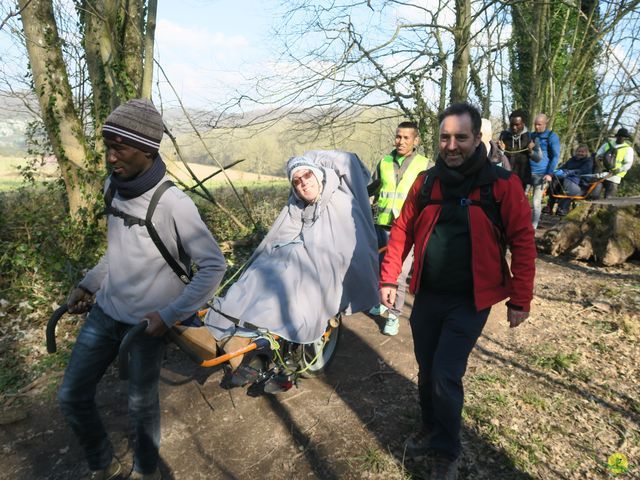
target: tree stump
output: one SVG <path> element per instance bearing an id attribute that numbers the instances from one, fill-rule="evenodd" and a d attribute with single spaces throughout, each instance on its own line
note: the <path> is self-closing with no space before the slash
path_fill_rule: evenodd
<path id="1" fill-rule="evenodd" d="M 600 200 L 584 203 L 574 209 L 560 222 L 548 230 L 538 241 L 538 249 L 553 256 L 557 256 L 565 254 L 577 259 L 593 259 L 596 263 L 608 266 L 624 263 L 628 258 L 640 251 L 640 197 L 625 197 Z"/>

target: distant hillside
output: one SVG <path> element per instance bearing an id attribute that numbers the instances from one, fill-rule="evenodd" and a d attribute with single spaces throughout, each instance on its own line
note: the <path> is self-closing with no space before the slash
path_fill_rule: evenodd
<path id="1" fill-rule="evenodd" d="M 26 146 L 25 137 L 28 124 L 36 118 L 30 109 L 37 108 L 35 97 L 29 94 L 23 96 L 0 94 L 0 155 L 7 156 L 15 156 L 26 154 Z"/>
<path id="2" fill-rule="evenodd" d="M 241 121 L 237 116 L 229 115 L 221 118 L 213 112 L 198 110 L 188 110 L 206 144 L 206 148 L 190 126 L 180 108 L 163 109 L 164 119 L 179 143 L 180 150 L 188 162 L 210 165 L 218 165 L 211 155 L 224 166 L 236 160 L 245 159 L 235 169 L 262 175 L 283 176 L 287 159 L 311 149 L 337 149 L 355 152 L 371 169 L 381 157 L 392 149 L 394 132 L 400 118 L 389 118 L 389 110 L 382 111 L 368 110 L 361 113 L 353 123 L 347 126 L 328 128 L 323 131 L 302 131 L 301 123 L 294 114 L 278 119 L 275 114 L 263 111 L 248 112 L 243 115 L 242 121 L 258 118 L 276 120 L 271 126 L 232 128 Z M 29 122 L 34 120 L 38 105 L 32 95 L 21 97 L 0 94 L 0 156 L 26 156 L 25 136 Z M 160 152 L 170 161 L 178 159 L 170 139 L 164 138 Z"/>
<path id="3" fill-rule="evenodd" d="M 285 118 L 265 129 L 260 127 L 242 128 L 219 128 L 200 132 L 208 149 L 203 147 L 201 140 L 192 132 L 176 134 L 182 154 L 191 162 L 207 164 L 215 164 L 207 150 L 221 163 L 226 165 L 235 160 L 245 159 L 234 168 L 256 173 L 283 176 L 287 158 L 314 149 L 335 149 L 355 152 L 370 169 L 386 154 L 393 148 L 393 141 L 398 119 L 386 119 L 378 122 L 374 112 L 368 111 L 362 113 L 355 122 L 347 127 L 337 127 L 321 132 L 308 132 L 300 131 L 300 123 L 289 117 Z M 175 159 L 175 153 L 169 141 L 164 141 L 163 146 L 164 155 Z M 382 118 L 389 117 L 387 113 Z"/>

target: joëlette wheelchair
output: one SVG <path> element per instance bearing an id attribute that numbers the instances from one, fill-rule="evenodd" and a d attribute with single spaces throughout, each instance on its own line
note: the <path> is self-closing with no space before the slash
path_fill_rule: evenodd
<path id="1" fill-rule="evenodd" d="M 575 202 L 576 202 L 593 198 L 596 189 L 607 179 L 613 176 L 614 174 L 610 172 L 598 173 L 581 175 L 580 178 L 588 182 L 589 186 L 579 195 L 569 195 L 564 188 L 563 183 L 564 178 L 557 177 L 554 173 L 553 177 L 556 182 L 551 182 L 558 185 L 560 193 L 558 191 L 554 191 L 553 188 L 549 187 L 549 197 L 555 201 L 563 199 L 570 199 L 573 209 Z"/>
<path id="2" fill-rule="evenodd" d="M 312 378 L 323 374 L 334 358 L 340 336 L 341 316 L 337 315 L 328 320 L 326 330 L 320 339 L 312 343 L 300 344 L 289 341 L 260 328 L 256 328 L 255 336 L 248 338 L 246 344 L 232 351 L 223 352 L 224 343 L 217 342 L 205 326 L 187 326 L 178 324 L 171 328 L 166 335 L 167 341 L 172 342 L 194 362 L 202 367 L 209 368 L 224 365 L 226 373 L 221 383 L 223 388 L 240 387 L 247 387 L 247 393 L 253 397 L 265 393 L 273 394 L 286 391 L 296 385 L 299 378 Z M 145 320 L 129 329 L 122 340 L 117 361 L 120 379 L 124 380 L 128 379 L 129 351 L 132 342 L 137 335 L 143 335 L 148 323 Z M 47 352 L 55 353 L 57 349 L 55 334 L 57 323 L 68 310 L 68 306 L 64 304 L 54 311 L 47 324 L 46 331 Z M 229 362 L 242 356 L 242 375 L 238 375 L 230 369 Z M 207 309 L 197 312 L 197 318 L 204 318 Z"/>

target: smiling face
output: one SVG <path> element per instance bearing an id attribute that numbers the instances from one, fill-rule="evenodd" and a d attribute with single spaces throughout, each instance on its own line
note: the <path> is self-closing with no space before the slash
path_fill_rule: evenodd
<path id="1" fill-rule="evenodd" d="M 481 133 L 474 134 L 472 130 L 472 123 L 471 116 L 467 113 L 460 115 L 450 115 L 444 118 L 440 126 L 439 149 L 442 157 L 446 165 L 451 168 L 459 167 L 469 158 L 473 155 L 481 140 Z"/>
<path id="2" fill-rule="evenodd" d="M 143 173 L 150 168 L 153 163 L 153 158 L 152 154 L 144 152 L 131 146 L 112 140 L 105 139 L 105 145 L 107 149 L 106 156 L 108 165 L 112 168 L 113 174 L 124 180 L 130 180 Z"/>
<path id="3" fill-rule="evenodd" d="M 292 184 L 298 197 L 307 203 L 314 203 L 320 194 L 320 185 L 316 177 L 311 170 L 307 170 L 303 169 L 295 172 L 292 177 Z"/>
<path id="4" fill-rule="evenodd" d="M 398 128 L 396 131 L 395 141 L 394 141 L 397 154 L 402 157 L 409 155 L 418 144 L 419 140 L 417 131 L 413 128 Z"/>

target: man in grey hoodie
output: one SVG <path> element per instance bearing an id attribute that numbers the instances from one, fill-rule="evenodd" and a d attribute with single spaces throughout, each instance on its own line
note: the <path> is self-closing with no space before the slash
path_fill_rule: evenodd
<path id="1" fill-rule="evenodd" d="M 160 417 L 158 384 L 165 343 L 162 337 L 172 325 L 189 317 L 210 299 L 224 274 L 226 267 L 223 255 L 190 198 L 177 188 L 171 187 L 161 196 L 153 215 L 153 225 L 162 242 L 175 259 L 181 258 L 178 250 L 183 250 L 189 260 L 180 261 L 187 272 L 192 260 L 199 268 L 189 283 L 181 280 L 162 255 L 143 224 L 153 193 L 167 180 L 166 167 L 158 152 L 164 128 L 161 116 L 149 100 L 136 99 L 119 106 L 107 118 L 102 131 L 107 151 L 106 158 L 111 170 L 105 191 L 113 193 L 108 218 L 107 251 L 71 293 L 67 301 L 70 314 L 90 311 L 79 333 L 58 395 L 61 408 L 85 453 L 92 479 L 107 479 L 119 477 L 121 469 L 95 405 L 96 387 L 107 368 L 117 355 L 122 339 L 131 327 L 143 321 L 149 322 L 145 333 L 132 342 L 129 370 L 128 403 L 130 417 L 134 426 L 135 440 L 132 478 L 160 479 L 159 465 Z"/>

